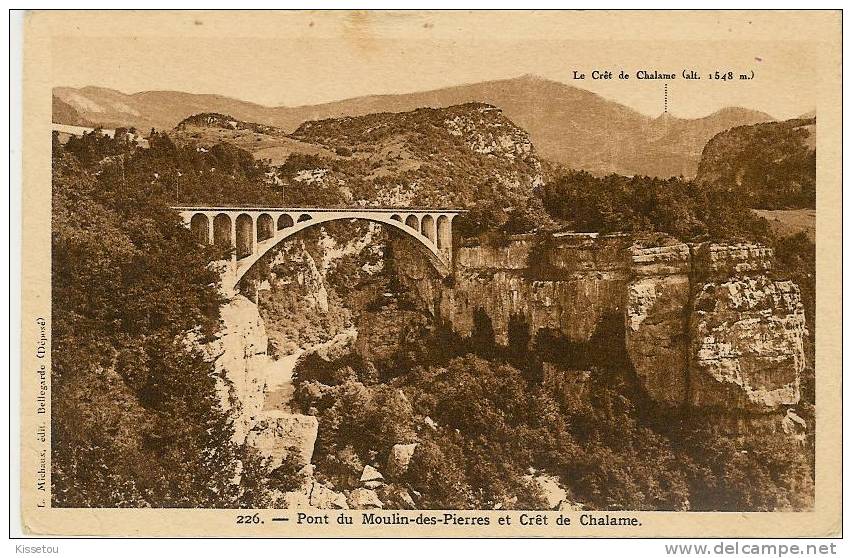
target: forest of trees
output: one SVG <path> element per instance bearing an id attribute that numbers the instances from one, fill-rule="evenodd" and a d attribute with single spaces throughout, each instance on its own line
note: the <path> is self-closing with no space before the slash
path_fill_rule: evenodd
<path id="1" fill-rule="evenodd" d="M 557 475 L 569 492 L 569 498 L 592 509 L 726 511 L 749 510 L 802 509 L 810 506 L 813 480 L 809 456 L 792 450 L 783 438 L 756 435 L 740 441 L 720 433 L 702 417 L 651 408 L 638 390 L 627 365 L 593 366 L 586 394 L 569 404 L 557 400 L 551 391 L 532 379 L 537 358 L 530 353 L 514 359 L 479 335 L 479 343 L 464 343 L 439 334 L 402 349 L 415 364 L 401 373 L 351 355 L 334 362 L 305 361 L 297 372 L 297 402 L 319 418 L 320 430 L 314 453 L 315 475 L 341 489 L 354 488 L 366 463 L 382 468 L 394 444 L 418 443 L 409 468 L 402 476 L 391 476 L 379 496 L 391 506 L 408 507 L 397 495 L 408 488 L 418 494 L 417 506 L 434 509 L 546 509 L 540 488 L 527 477 L 530 467 Z"/>
<path id="2" fill-rule="evenodd" d="M 705 189 L 718 190 L 737 197 L 743 204 L 756 209 L 792 209 L 816 207 L 816 117 L 735 127 L 718 134 L 705 145 L 695 181 Z"/>
<path id="3" fill-rule="evenodd" d="M 52 283 L 52 385 L 53 505 L 60 507 L 220 507 L 252 504 L 251 491 L 231 482 L 241 466 L 246 484 L 251 482 L 253 458 L 231 443 L 232 427 L 216 396 L 213 363 L 199 348 L 219 327 L 218 273 L 207 268 L 210 261 L 224 257 L 213 247 L 199 247 L 170 206 L 174 201 L 178 176 L 185 195 L 212 195 L 220 201 L 239 196 L 241 187 L 258 189 L 253 163 L 224 148 L 203 156 L 231 175 L 191 180 L 194 165 L 204 171 L 200 153 L 179 150 L 164 136 L 152 135 L 150 150 L 138 149 L 130 143 L 95 133 L 69 140 L 63 147 L 54 136 L 53 154 Z"/>
<path id="4" fill-rule="evenodd" d="M 556 220 L 572 230 L 588 232 L 663 232 L 684 241 L 711 240 L 761 240 L 769 237 L 770 232 L 766 221 L 756 216 L 742 198 L 732 194 L 708 189 L 694 182 L 675 177 L 664 179 L 640 176 L 628 177 L 617 175 L 596 177 L 584 171 L 563 170 L 541 188 L 539 193 L 546 211 Z"/>

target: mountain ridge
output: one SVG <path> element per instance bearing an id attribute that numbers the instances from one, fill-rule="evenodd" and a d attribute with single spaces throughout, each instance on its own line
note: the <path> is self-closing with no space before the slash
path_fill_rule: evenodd
<path id="1" fill-rule="evenodd" d="M 568 167 L 587 170 L 597 174 L 641 174 L 653 176 L 695 175 L 703 146 L 718 133 L 735 126 L 775 120 L 768 114 L 740 107 L 726 107 L 699 119 L 685 119 L 672 116 L 653 118 L 587 90 L 535 76 L 526 75 L 516 78 L 480 82 L 421 92 L 371 95 L 312 105 L 269 107 L 220 95 L 164 91 L 148 91 L 129 94 L 94 86 L 79 88 L 57 87 L 54 95 L 77 110 L 83 118 L 109 127 L 134 126 L 138 129 L 171 129 L 189 115 L 214 112 L 231 115 L 239 120 L 277 127 L 291 133 L 304 122 L 349 116 L 361 116 L 377 113 L 399 113 L 421 108 L 440 108 L 474 102 L 498 106 L 511 121 L 527 131 L 542 157 Z"/>

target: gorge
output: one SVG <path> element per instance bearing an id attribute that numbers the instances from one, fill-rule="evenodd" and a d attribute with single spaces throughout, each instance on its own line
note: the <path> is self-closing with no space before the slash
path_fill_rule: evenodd
<path id="1" fill-rule="evenodd" d="M 523 354 L 540 369 L 538 382 L 562 404 L 571 407 L 589 388 L 591 375 L 608 366 L 627 366 L 648 402 L 647 413 L 684 413 L 705 419 L 717 433 L 734 438 L 759 433 L 787 440 L 794 451 L 803 438 L 802 427 L 790 428 L 790 414 L 800 400 L 800 377 L 805 366 L 804 340 L 808 334 L 798 287 L 793 282 L 772 277 L 773 250 L 758 244 L 682 243 L 664 235 L 562 233 L 546 235 L 515 235 L 498 246 L 471 240 L 456 247 L 451 278 L 440 278 L 409 240 L 390 238 L 394 277 L 432 322 L 429 328 L 443 329 L 463 340 L 487 335 L 498 350 Z M 277 361 L 281 367 L 278 379 L 258 373 L 271 360 L 265 349 L 269 344 L 259 308 L 245 296 L 233 292 L 222 318 L 227 325 L 222 338 L 228 347 L 219 359 L 232 395 L 230 405 L 249 434 L 243 440 L 279 465 L 284 456 L 293 456 L 307 479 L 302 487 L 281 497 L 290 505 L 345 507 L 379 507 L 380 499 L 371 495 L 359 504 L 363 492 L 340 492 L 331 483 L 313 480 L 311 458 L 322 422 L 311 415 L 281 411 L 290 403 L 275 394 L 273 383 L 285 381 L 306 355 L 319 353 L 326 364 L 355 353 L 369 357 L 379 350 L 368 320 L 334 335 L 329 341 L 303 347 Z M 257 298 L 257 286 L 270 280 L 253 278 L 240 287 Z M 318 287 L 326 280 L 316 267 L 307 266 L 314 282 Z M 402 330 L 398 329 L 380 334 L 392 338 Z M 269 401 L 278 397 L 278 409 L 270 409 Z M 311 496 L 315 490 L 324 494 L 322 500 Z M 562 497 L 555 505 L 570 505 Z"/>

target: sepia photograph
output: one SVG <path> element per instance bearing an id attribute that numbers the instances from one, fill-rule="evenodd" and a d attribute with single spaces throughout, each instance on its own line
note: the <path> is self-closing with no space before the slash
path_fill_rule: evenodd
<path id="1" fill-rule="evenodd" d="M 76 532 L 72 518 L 113 510 L 221 510 L 244 537 L 285 527 L 289 536 L 347 536 L 346 518 L 361 536 L 410 536 L 409 525 L 445 536 L 525 536 L 522 525 L 539 527 L 538 536 L 636 536 L 666 520 L 640 512 L 664 512 L 693 536 L 702 536 L 693 512 L 738 512 L 711 517 L 772 522 L 777 513 L 815 535 L 819 508 L 834 510 L 835 496 L 819 500 L 817 486 L 840 486 L 839 469 L 823 468 L 818 448 L 839 445 L 840 349 L 820 353 L 822 338 L 839 343 L 839 313 L 817 313 L 817 244 L 829 254 L 839 249 L 839 12 L 454 12 L 440 11 L 116 12 L 28 12 L 23 18 L 29 49 L 23 111 L 39 111 L 38 127 L 25 131 L 39 150 L 40 178 L 24 185 L 24 239 L 36 227 L 44 275 L 25 283 L 23 322 L 44 339 L 22 382 L 42 395 L 22 404 L 24 419 L 43 431 L 32 449 L 38 476 L 21 471 L 22 491 L 62 521 L 34 520 L 29 528 L 44 532 Z M 650 20 L 693 26 L 658 38 L 640 34 Z M 730 38 L 689 37 L 688 28 L 728 28 Z M 820 276 L 840 299 L 839 263 Z M 131 535 L 158 531 L 121 514 Z M 598 32 L 617 21 L 626 26 L 623 36 Z M 730 532 L 764 536 L 748 523 Z M 826 468 L 840 461 L 837 446 L 826 457 Z M 33 338 L 24 333 L 24 354 L 33 353 Z M 802 29 L 795 41 L 778 30 Z"/>

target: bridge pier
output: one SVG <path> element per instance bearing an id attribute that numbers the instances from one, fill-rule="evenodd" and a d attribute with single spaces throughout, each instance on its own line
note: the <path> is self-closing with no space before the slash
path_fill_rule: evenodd
<path id="1" fill-rule="evenodd" d="M 451 218 L 444 214 L 438 216 L 436 223 L 437 235 L 436 242 L 438 249 L 442 251 L 449 261 L 452 262 L 452 253 L 453 247 Z"/>
<path id="2" fill-rule="evenodd" d="M 230 218 L 230 244 L 229 246 L 232 251 L 231 254 L 231 263 L 234 270 L 236 270 L 237 264 L 237 254 L 236 247 L 237 243 L 236 222 L 236 218 Z"/>

